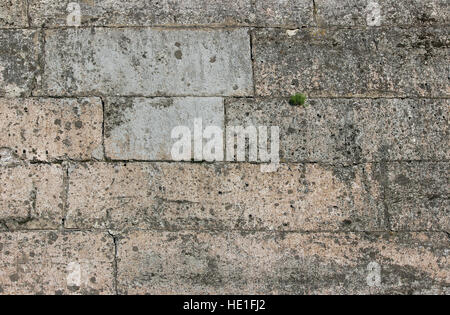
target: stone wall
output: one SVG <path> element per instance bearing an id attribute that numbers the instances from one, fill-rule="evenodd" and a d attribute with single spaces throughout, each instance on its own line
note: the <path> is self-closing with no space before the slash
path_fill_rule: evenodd
<path id="1" fill-rule="evenodd" d="M 449 119 L 449 6 L 447 0 L 132 0 L 79 0 L 81 24 L 73 26 L 77 6 L 66 0 L 3 0 L 0 9 L 0 294 L 430 294 L 450 294 Z M 176 162 L 171 159 L 171 129 L 197 118 L 215 126 L 280 126 L 280 165 L 275 172 L 261 172 L 260 162 Z M 308 94 L 307 107 L 289 105 L 289 96 L 298 92 Z"/>

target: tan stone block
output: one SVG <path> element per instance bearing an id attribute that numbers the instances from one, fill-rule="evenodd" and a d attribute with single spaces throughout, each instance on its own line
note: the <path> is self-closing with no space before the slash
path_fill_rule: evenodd
<path id="1" fill-rule="evenodd" d="M 0 167 L 0 228 L 6 228 L 11 230 L 18 229 L 45 229 L 49 228 L 54 229 L 61 226 L 63 217 L 64 188 L 63 181 L 63 171 L 61 165 L 53 165 L 40 164 L 36 165 L 19 165 L 12 167 Z"/>
<path id="2" fill-rule="evenodd" d="M 16 232 L 12 233 L 0 233 L 0 294 L 114 294 L 113 265 L 114 255 L 114 241 L 107 233 L 81 232 Z"/>
<path id="3" fill-rule="evenodd" d="M 135 163 L 121 164 L 100 163 L 86 164 L 75 164 L 69 171 L 68 213 L 66 223 L 69 228 L 107 227 L 117 229 L 133 227 L 168 230 L 194 229 L 283 230 L 333 231 L 342 230 L 379 230 L 384 224 L 384 209 L 381 200 L 381 189 L 377 181 L 379 171 L 371 165 L 367 165 L 344 168 L 340 167 L 327 167 L 314 164 L 303 165 L 283 164 L 275 173 L 262 173 L 258 164 L 246 164 Z"/>
<path id="4" fill-rule="evenodd" d="M 450 273 L 448 267 L 448 238 L 441 233 L 372 234 L 368 233 L 315 233 L 309 234 L 287 233 L 264 233 L 214 232 L 210 233 L 192 232 L 147 232 L 141 231 L 128 234 L 118 243 L 118 285 L 119 293 L 136 294 L 378 294 L 423 293 L 424 291 L 443 294 L 450 280 Z"/>
<path id="5" fill-rule="evenodd" d="M 78 160 L 88 160 L 93 156 L 98 157 L 103 157 L 102 140 L 102 128 L 103 116 L 101 100 L 97 98 L 60 99 L 30 98 L 28 99 L 0 99 L 0 129 L 1 133 L 0 140 L 0 147 L 6 147 L 12 149 L 16 155 L 23 159 L 33 159 L 43 161 L 49 161 L 68 158 Z"/>

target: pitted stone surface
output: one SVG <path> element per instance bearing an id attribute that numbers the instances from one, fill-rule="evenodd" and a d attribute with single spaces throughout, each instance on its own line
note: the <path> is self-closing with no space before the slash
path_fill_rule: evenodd
<path id="1" fill-rule="evenodd" d="M 408 163 L 392 163 L 387 166 L 387 182 L 386 201 L 388 209 L 390 224 L 394 230 L 402 230 L 450 231 L 450 206 L 449 202 L 450 190 L 448 173 L 449 174 L 450 166 L 448 162 L 410 162 Z"/>
<path id="2" fill-rule="evenodd" d="M 265 1 L 255 0 L 255 5 L 257 16 L 257 25 L 262 26 L 290 26 L 294 27 L 309 26 L 314 24 L 313 17 L 314 10 L 313 5 L 313 1 L 309 0 L 263 0 Z"/>
<path id="3" fill-rule="evenodd" d="M 102 131 L 103 117 L 101 100 L 97 98 L 59 99 L 36 98 L 28 99 L 7 99 L 0 99 L 0 147 L 9 147 L 22 159 L 46 161 L 69 158 L 75 160 L 86 160 L 103 155 L 102 140 Z"/>
<path id="4" fill-rule="evenodd" d="M 0 294 L 416 294 L 450 294 L 449 113 L 449 0 L 111 0 L 2 0 L 0 12 Z M 194 120 L 201 118 L 204 127 L 258 126 L 269 127 L 269 151 L 273 147 L 272 125 L 280 128 L 280 165 L 266 165 L 247 153 L 244 162 L 215 161 L 196 155 L 176 163 L 171 153 L 181 136 L 172 140 L 173 127 L 186 126 L 194 135 Z M 289 98 L 299 92 L 307 96 L 306 107 L 289 105 Z"/>
<path id="5" fill-rule="evenodd" d="M 0 233 L 0 282 L 1 294 L 46 294 L 50 295 L 73 294 L 114 294 L 113 279 L 114 242 L 106 232 L 68 232 L 64 233 L 52 231 L 50 232 L 30 232 Z"/>
<path id="6" fill-rule="evenodd" d="M 0 28 L 15 28 L 26 27 L 28 26 L 27 13 L 27 0 L 3 0 L 0 4 Z"/>
<path id="7" fill-rule="evenodd" d="M 449 8 L 447 0 L 341 0 L 337 1 L 323 0 L 314 0 L 315 6 L 315 20 L 318 26 L 384 26 L 407 25 L 444 25 L 449 23 Z"/>
<path id="8" fill-rule="evenodd" d="M 247 29 L 215 30 L 210 29 L 198 30 L 131 28 L 119 29 L 94 28 L 86 29 L 46 30 L 44 86 L 42 93 L 64 96 L 89 94 L 119 96 L 125 95 L 150 96 L 219 96 L 223 95 L 244 96 L 253 94 L 249 36 Z"/>
<path id="9" fill-rule="evenodd" d="M 141 231 L 127 234 L 119 241 L 118 250 L 119 263 L 118 268 L 118 287 L 120 293 L 135 294 L 375 294 L 445 294 L 450 278 L 448 267 L 448 239 L 443 233 L 359 234 L 351 233 L 335 234 L 331 233 L 305 234 L 290 233 L 188 232 L 149 232 Z M 379 278 L 375 277 L 370 267 L 374 265 L 379 267 Z"/>
<path id="10" fill-rule="evenodd" d="M 255 16 L 251 4 L 251 0 L 236 0 L 232 1 L 214 0 L 163 0 L 159 1 L 151 0 L 139 0 L 117 1 L 112 0 L 102 1 L 84 0 L 79 2 L 81 11 L 81 25 L 100 26 L 167 26 L 180 25 L 189 26 L 206 25 L 210 26 L 247 25 L 254 22 Z M 53 27 L 66 25 L 67 13 L 66 9 L 72 0 L 29 0 L 31 21 L 32 26 L 42 26 Z"/>
<path id="11" fill-rule="evenodd" d="M 446 61 L 449 56 L 448 28 L 412 28 L 407 29 L 395 28 L 345 29 L 322 29 L 318 28 L 302 29 L 293 35 L 279 29 L 258 29 L 254 31 L 253 47 L 256 93 L 260 96 L 288 96 L 299 91 L 313 96 L 336 97 L 448 97 L 450 93 L 448 85 L 448 66 Z"/>
<path id="12" fill-rule="evenodd" d="M 55 229 L 61 226 L 63 217 L 63 205 L 64 201 L 63 188 L 63 171 L 60 165 L 18 165 L 14 166 L 0 166 L 0 229 L 7 229 L 11 230 L 22 229 Z"/>
<path id="13" fill-rule="evenodd" d="M 107 100 L 105 111 L 105 147 L 107 158 L 121 160 L 172 160 L 171 150 L 174 144 L 178 139 L 171 139 L 172 129 L 179 126 L 187 126 L 191 131 L 191 135 L 193 139 L 194 123 L 197 118 L 202 120 L 203 129 L 208 126 L 215 126 L 224 129 L 224 114 L 223 99 L 219 98 L 189 98 L 138 98 L 134 99 L 126 98 L 111 98 Z"/>
<path id="14" fill-rule="evenodd" d="M 27 30 L 4 30 L 0 29 L 0 97 L 11 97 L 30 96 L 36 76 L 39 68 L 38 63 L 38 56 L 41 46 L 41 37 L 39 31 Z"/>
<path id="15" fill-rule="evenodd" d="M 378 169 L 371 165 L 344 168 L 340 167 L 322 167 L 318 165 L 281 165 L 276 173 L 260 173 L 259 165 L 243 164 L 210 165 L 206 164 L 164 163 L 151 164 L 147 163 L 113 164 L 95 163 L 72 166 L 69 171 L 69 191 L 68 198 L 69 208 L 66 223 L 67 228 L 90 228 L 107 227 L 113 229 L 133 228 L 170 230 L 193 229 L 285 230 L 320 231 L 360 230 L 377 231 L 384 228 L 384 207 L 381 201 L 382 188 L 377 181 L 380 175 Z"/>
<path id="16" fill-rule="evenodd" d="M 295 162 L 321 162 L 351 164 L 355 162 L 373 162 L 407 160 L 444 160 L 450 158 L 449 141 L 449 114 L 450 104 L 448 99 L 432 100 L 414 99 L 308 99 L 306 107 L 289 105 L 288 98 L 258 98 L 254 99 L 229 99 L 226 103 L 226 125 L 236 126 L 280 126 L 280 155 L 282 161 Z"/>

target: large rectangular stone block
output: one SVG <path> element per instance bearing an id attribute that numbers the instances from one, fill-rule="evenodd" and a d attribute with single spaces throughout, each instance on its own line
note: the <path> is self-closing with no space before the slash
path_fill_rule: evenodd
<path id="1" fill-rule="evenodd" d="M 254 21 L 255 17 L 251 4 L 251 0 L 236 0 L 232 1 L 214 0 L 163 0 L 159 1 L 151 0 L 136 0 L 120 1 L 110 0 L 104 1 L 84 0 L 79 2 L 81 17 L 81 25 L 106 26 L 168 26 L 181 25 L 185 26 L 212 25 L 248 25 Z M 67 25 L 68 5 L 73 0 L 30 0 L 30 10 L 31 24 L 37 27 L 41 26 L 54 27 Z"/>
<path id="2" fill-rule="evenodd" d="M 43 161 L 50 161 L 68 158 L 76 160 L 88 160 L 94 157 L 101 158 L 103 155 L 102 136 L 103 113 L 101 100 L 97 98 L 63 99 L 34 98 L 20 99 L 5 99 L 0 99 L 0 147 L 7 148 L 13 151 L 16 156 L 22 159 L 29 159 Z"/>
<path id="3" fill-rule="evenodd" d="M 351 230 L 376 231 L 385 229 L 382 189 L 378 182 L 380 176 L 378 168 L 372 165 L 365 165 L 350 167 L 328 167 L 315 164 L 299 165 L 282 164 L 275 173 L 261 173 L 259 165 L 246 163 L 220 164 L 174 163 L 129 163 L 125 164 L 111 163 L 74 164 L 69 170 L 68 211 L 66 221 L 66 228 L 93 228 L 106 227 L 116 230 L 132 228 L 164 230 L 194 229 L 199 230 L 239 230 L 243 231 L 262 230 L 305 231 L 346 231 Z"/>
<path id="4" fill-rule="evenodd" d="M 449 178 L 450 164 L 447 162 L 404 162 L 400 163 L 391 163 L 387 165 L 386 188 L 386 202 L 389 218 L 389 222 L 393 230 L 409 231 L 413 230 L 442 231 L 450 232 L 450 206 L 449 199 L 450 193 Z"/>
<path id="5" fill-rule="evenodd" d="M 302 29 L 294 34 L 289 31 L 278 29 L 258 29 L 254 31 L 253 48 L 256 94 L 263 96 L 288 96 L 297 92 L 307 93 L 311 96 L 332 97 L 383 97 L 408 96 L 448 97 L 450 93 L 447 77 L 448 71 L 447 63 L 449 43 L 447 27 L 440 28 L 415 28 L 323 29 L 316 28 Z"/>
<path id="6" fill-rule="evenodd" d="M 440 25 L 448 24 L 449 20 L 449 15 L 448 2 L 444 0 L 343 0 L 314 0 L 315 6 L 315 21 L 320 26 L 384 26 L 407 25 Z"/>
<path id="7" fill-rule="evenodd" d="M 217 96 L 228 95 L 241 96 L 253 94 L 249 33 L 246 29 L 218 30 L 207 29 L 199 30 L 132 28 L 119 29 L 103 28 L 94 28 L 90 29 L 46 30 L 45 68 L 42 93 L 53 95 L 84 95 L 89 94 L 117 96 Z"/>
<path id="8" fill-rule="evenodd" d="M 64 196 L 63 173 L 61 166 L 57 165 L 16 165 L 18 166 L 8 167 L 4 166 L 0 167 L 0 229 L 16 230 L 17 229 L 56 229 L 62 225 Z M 0 149 L 0 159 L 4 157 L 5 151 Z"/>
<path id="9" fill-rule="evenodd" d="M 118 243 L 118 293 L 139 294 L 447 294 L 450 277 L 448 266 L 448 237 L 443 233 L 360 234 L 350 233 L 323 233 L 301 234 L 295 233 L 183 232 L 140 232 L 127 233 Z"/>
<path id="10" fill-rule="evenodd" d="M 171 152 L 173 146 L 178 139 L 172 139 L 171 134 L 174 127 L 183 126 L 190 128 L 192 140 L 193 136 L 195 119 L 202 119 L 203 130 L 206 126 L 216 126 L 224 130 L 224 113 L 223 98 L 201 98 L 187 97 L 181 98 L 108 98 L 105 107 L 105 148 L 107 157 L 111 159 L 122 160 L 173 160 Z"/>
<path id="11" fill-rule="evenodd" d="M 37 79 L 37 73 L 39 69 L 38 61 L 38 57 L 41 47 L 41 37 L 39 31 L 29 30 L 0 30 L 0 97 L 8 97 L 29 96 Z"/>
<path id="12" fill-rule="evenodd" d="M 27 0 L 5 0 L 0 3 L 0 28 L 19 28 L 28 26 L 27 9 Z"/>
<path id="13" fill-rule="evenodd" d="M 289 98 L 262 98 L 250 99 L 226 99 L 226 126 L 280 126 L 280 155 L 282 161 L 293 162 L 319 162 L 351 164 L 355 163 L 406 160 L 445 160 L 450 158 L 448 125 L 450 104 L 448 99 L 332 99 L 307 99 L 306 107 L 289 105 Z"/>
<path id="14" fill-rule="evenodd" d="M 83 232 L 43 232 L 28 232 L 0 233 L 0 294 L 10 295 L 25 294 L 43 294 L 47 295 L 76 294 L 114 294 L 114 273 L 113 269 L 114 253 L 114 241 L 107 233 Z"/>

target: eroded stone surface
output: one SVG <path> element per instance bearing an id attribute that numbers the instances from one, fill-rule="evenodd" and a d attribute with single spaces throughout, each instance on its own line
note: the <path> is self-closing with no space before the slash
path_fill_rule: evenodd
<path id="1" fill-rule="evenodd" d="M 63 171 L 60 165 L 19 165 L 7 167 L 5 166 L 0 167 L 0 228 L 12 230 L 19 229 L 54 229 L 61 226 L 63 217 L 63 201 L 64 197 L 63 192 L 64 187 L 63 182 Z"/>
<path id="2" fill-rule="evenodd" d="M 309 0 L 256 0 L 255 4 L 257 16 L 257 26 L 289 26 L 296 27 L 313 25 L 313 1 Z"/>
<path id="3" fill-rule="evenodd" d="M 224 115 L 223 100 L 219 98 L 190 98 L 138 98 L 134 99 L 126 98 L 109 98 L 106 103 L 105 126 L 105 148 L 107 157 L 111 159 L 122 160 L 173 160 L 171 150 L 175 142 L 180 139 L 171 139 L 172 129 L 179 126 L 187 126 L 191 131 L 191 137 L 193 137 L 195 119 L 201 119 L 203 127 L 210 126 L 216 126 L 224 130 Z"/>
<path id="4" fill-rule="evenodd" d="M 3 0 L 0 4 L 0 27 L 5 28 L 13 28 L 26 27 L 28 24 L 26 8 L 27 8 L 27 4 L 26 0 Z"/>
<path id="5" fill-rule="evenodd" d="M 421 28 L 411 29 L 389 28 L 349 29 L 301 29 L 293 35 L 288 35 L 285 30 L 275 29 L 258 29 L 254 31 L 253 44 L 253 53 L 254 57 L 256 93 L 262 96 L 287 96 L 299 92 L 307 93 L 311 96 L 359 96 L 370 97 L 393 96 L 423 96 L 444 97 L 450 94 L 447 76 L 447 65 L 449 41 L 447 34 L 449 29 L 445 28 Z"/>
<path id="6" fill-rule="evenodd" d="M 398 230 L 419 230 L 450 231 L 450 204 L 449 202 L 450 190 L 448 174 L 449 174 L 450 166 L 448 162 L 405 162 L 401 163 L 392 163 L 387 166 L 387 179 L 386 202 L 389 214 L 389 220 L 393 229 Z"/>
<path id="7" fill-rule="evenodd" d="M 315 21 L 320 26 L 383 26 L 406 25 L 419 25 L 448 24 L 449 18 L 448 2 L 445 0 L 350 0 L 337 0 L 333 1 L 327 0 L 315 0 Z"/>
<path id="8" fill-rule="evenodd" d="M 2 294 L 47 294 L 51 295 L 72 294 L 114 294 L 113 277 L 114 244 L 112 239 L 107 233 L 81 232 L 17 232 L 15 233 L 0 233 L 0 288 Z"/>
<path id="9" fill-rule="evenodd" d="M 28 30 L 0 30 L 0 97 L 17 97 L 30 95 L 31 93 L 38 68 L 38 54 L 40 50 L 40 35 L 38 31 Z"/>
<path id="10" fill-rule="evenodd" d="M 125 95 L 148 96 L 213 96 L 226 95 L 241 96 L 253 93 L 249 35 L 247 29 L 219 30 L 192 30 L 170 29 L 166 30 L 145 28 L 141 29 L 131 28 L 121 29 L 95 28 L 83 29 L 47 30 L 45 61 L 44 86 L 42 93 L 49 93 L 53 95 L 79 95 L 87 94 L 119 96 Z"/>
<path id="11" fill-rule="evenodd" d="M 68 158 L 76 160 L 89 160 L 98 150 L 103 151 L 102 144 L 102 130 L 103 116 L 101 100 L 97 98 L 59 99 L 31 98 L 33 99 L 0 99 L 0 147 L 10 148 L 22 159 L 29 159 L 45 161 Z"/>
<path id="12" fill-rule="evenodd" d="M 232 1 L 214 0 L 164 0 L 160 1 L 148 0 L 144 1 L 140 0 L 118 1 L 111 0 L 103 1 L 84 0 L 79 2 L 81 11 L 81 25 L 108 26 L 152 26 L 163 25 L 167 26 L 174 25 L 247 25 L 253 22 L 255 17 L 251 4 L 251 0 L 236 0 Z M 67 25 L 67 7 L 71 0 L 29 0 L 31 21 L 33 26 L 45 26 L 50 27 Z"/>
<path id="13" fill-rule="evenodd" d="M 372 162 L 406 160 L 444 160 L 450 158 L 448 125 L 450 104 L 448 99 L 435 100 L 409 99 L 308 99 L 305 107 L 289 105 L 288 98 L 259 98 L 255 99 L 232 99 L 226 101 L 226 125 L 259 126 L 280 126 L 280 153 L 282 161 L 297 162 L 318 162 L 339 163 Z"/>
<path id="14" fill-rule="evenodd" d="M 303 230 L 308 231 L 369 230 L 379 230 L 384 228 L 384 208 L 381 197 L 381 188 L 377 181 L 380 176 L 378 169 L 371 165 L 344 168 L 313 165 L 283 165 L 274 173 L 261 173 L 259 165 L 247 164 L 234 164 L 224 165 L 173 163 L 140 163 L 118 164 L 100 163 L 86 164 L 73 165 L 69 170 L 69 191 L 68 198 L 69 208 L 65 224 L 69 228 L 107 227 L 118 230 L 133 227 L 145 229 L 176 230 L 180 229 L 259 230 Z"/>
<path id="15" fill-rule="evenodd" d="M 259 233 L 217 232 L 208 233 L 188 232 L 142 232 L 126 234 L 118 243 L 118 287 L 120 293 L 137 294 L 374 294 L 378 293 L 391 294 L 417 294 L 422 293 L 445 294 L 450 280 L 450 273 L 448 267 L 448 237 L 442 233 L 366 234 L 335 234 Z"/>

